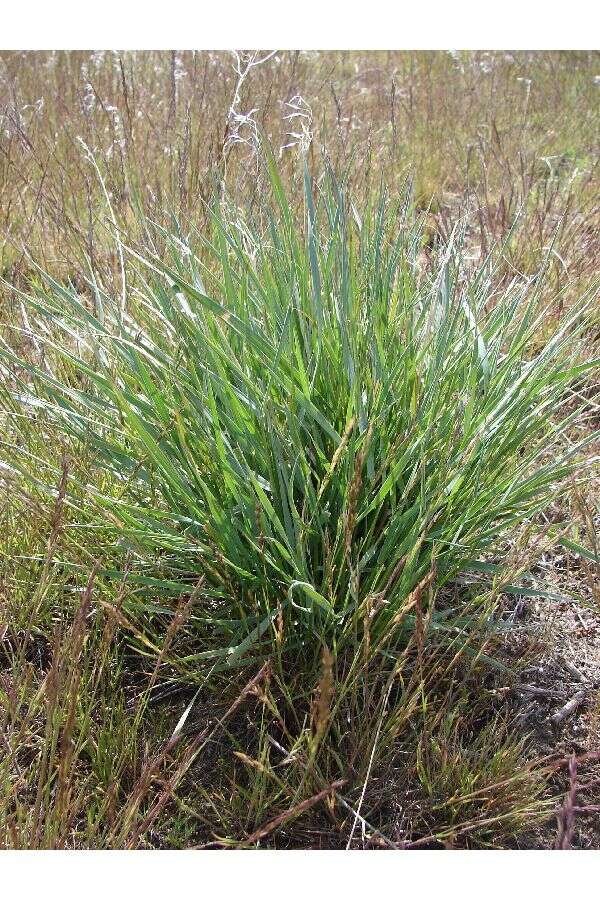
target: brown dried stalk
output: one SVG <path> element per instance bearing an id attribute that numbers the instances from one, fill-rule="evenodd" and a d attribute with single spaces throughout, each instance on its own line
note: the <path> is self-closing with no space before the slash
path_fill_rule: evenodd
<path id="1" fill-rule="evenodd" d="M 332 794 L 346 784 L 346 779 L 341 779 L 333 782 L 320 792 L 282 813 L 269 822 L 252 833 L 240 846 L 251 845 L 257 842 L 287 822 L 297 817 L 307 810 Z"/>
<path id="2" fill-rule="evenodd" d="M 577 788 L 577 758 L 574 753 L 570 758 L 568 766 L 569 780 L 569 786 L 562 806 L 558 814 L 558 832 L 554 848 L 564 850 L 572 848 L 572 840 L 574 832 L 575 812 Z"/>
<path id="3" fill-rule="evenodd" d="M 163 790 L 150 810 L 135 828 L 126 844 L 128 850 L 137 846 L 141 837 L 150 827 L 164 808 L 181 780 L 205 745 L 234 713 L 249 695 L 255 694 L 260 684 L 269 677 L 271 665 L 269 659 L 247 684 L 230 707 L 212 729 L 208 725 L 196 736 L 184 753 L 174 773 L 163 786 Z M 182 735 L 181 731 L 174 734 L 157 757 L 148 761 L 133 790 L 129 804 L 123 819 L 127 829 L 157 772 L 179 741 Z"/>

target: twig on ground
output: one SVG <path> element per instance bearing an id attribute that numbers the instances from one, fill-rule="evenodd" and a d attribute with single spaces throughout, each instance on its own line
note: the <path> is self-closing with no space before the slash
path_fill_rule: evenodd
<path id="1" fill-rule="evenodd" d="M 577 709 L 584 701 L 586 697 L 586 690 L 580 690 L 551 717 L 551 721 L 554 726 L 558 726 L 567 718 L 574 713 Z"/>

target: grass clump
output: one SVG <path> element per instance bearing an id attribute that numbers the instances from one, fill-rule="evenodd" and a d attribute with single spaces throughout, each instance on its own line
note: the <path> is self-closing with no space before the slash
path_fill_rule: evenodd
<path id="1" fill-rule="evenodd" d="M 39 364 L 26 361 L 3 343 L 2 364 L 12 395 L 6 402 L 17 437 L 4 445 L 4 465 L 39 487 L 57 482 L 52 460 L 26 451 L 18 439 L 20 416 L 34 417 L 37 434 L 60 435 L 73 452 L 92 452 L 106 489 L 88 484 L 96 525 L 111 530 L 128 559 L 128 583 L 135 589 L 126 609 L 155 647 L 162 616 L 174 613 L 174 600 L 194 595 L 186 647 L 170 657 L 172 681 L 241 686 L 241 667 L 263 673 L 242 695 L 259 703 L 250 736 L 228 731 L 236 762 L 223 776 L 221 804 L 202 798 L 202 823 L 223 842 L 239 840 L 258 842 L 329 796 L 329 817 L 352 839 L 369 779 L 384 781 L 399 741 L 414 750 L 414 767 L 405 768 L 406 783 L 418 777 L 439 806 L 438 785 L 448 779 L 443 723 L 453 719 L 445 686 L 458 678 L 462 686 L 453 701 L 464 705 L 469 682 L 491 661 L 483 654 L 498 588 L 467 593 L 455 581 L 465 570 L 489 570 L 481 556 L 512 528 L 532 519 L 578 462 L 578 448 L 561 439 L 574 416 L 560 413 L 571 400 L 569 389 L 594 363 L 576 364 L 579 306 L 532 356 L 529 346 L 540 325 L 539 300 L 544 270 L 494 290 L 502 248 L 474 270 L 464 267 L 461 232 L 455 229 L 427 276 L 419 270 L 422 224 L 411 209 L 410 194 L 393 201 L 383 191 L 377 203 L 359 210 L 330 170 L 316 190 L 305 169 L 302 213 L 285 192 L 272 157 L 264 159 L 264 203 L 247 214 L 223 202 L 211 210 L 209 230 L 189 237 L 144 223 L 146 247 L 123 249 L 122 294 L 116 299 L 91 269 L 83 294 L 41 272 L 39 285 L 21 297 L 42 353 Z M 512 736 L 498 750 L 483 732 L 481 756 L 488 752 L 491 788 L 497 771 L 501 793 L 517 750 Z M 486 842 L 496 821 L 520 827 L 512 792 L 483 815 Z M 446 835 L 478 832 L 472 799 L 452 810 Z M 158 802 L 121 841 L 139 840 L 165 808 Z M 169 782 L 171 794 L 185 783 L 195 750 Z M 370 804 L 381 840 L 390 842 L 378 801 Z M 288 764 L 285 779 L 273 758 L 280 753 Z M 466 807 L 471 824 L 456 824 Z M 466 795 L 476 786 L 466 773 Z M 206 807 L 221 809 L 217 823 Z M 346 818 L 335 813 L 336 796 Z"/>

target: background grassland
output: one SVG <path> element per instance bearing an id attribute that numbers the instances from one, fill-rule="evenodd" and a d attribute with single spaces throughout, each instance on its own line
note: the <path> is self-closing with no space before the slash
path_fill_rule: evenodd
<path id="1" fill-rule="evenodd" d="M 227 172 L 229 186 L 242 192 L 255 185 L 254 168 L 248 157 L 256 125 L 268 135 L 275 149 L 297 142 L 303 127 L 311 132 L 315 149 L 323 144 L 338 167 L 350 166 L 352 187 L 358 195 L 368 196 L 383 175 L 390 189 L 398 187 L 412 170 L 417 200 L 432 211 L 432 239 L 459 210 L 469 212 L 478 249 L 505 233 L 517 208 L 525 202 L 531 219 L 513 248 L 515 264 L 531 272 L 552 232 L 561 223 L 561 264 L 556 260 L 562 278 L 589 278 L 597 259 L 599 110 L 597 53 L 324 53 L 282 52 L 255 66 L 267 53 L 235 60 L 227 53 L 2 53 L 3 135 L 0 173 L 4 271 L 22 270 L 22 243 L 47 262 L 71 268 L 74 247 L 86 247 L 92 230 L 96 253 L 103 248 L 96 221 L 105 214 L 104 197 L 78 142 L 79 137 L 99 156 L 117 216 L 125 222 L 140 199 L 147 211 L 161 220 L 172 209 L 184 223 L 204 221 L 203 205 Z M 293 168 L 293 153 L 289 147 L 281 162 Z"/>
<path id="2" fill-rule="evenodd" d="M 553 516 L 516 522 L 475 588 L 451 584 L 435 594 L 425 568 L 411 559 L 403 587 L 418 609 L 400 643 L 401 670 L 371 655 L 383 628 L 367 608 L 341 640 L 330 630 L 295 656 L 285 649 L 300 628 L 287 611 L 272 620 L 259 653 L 240 671 L 205 665 L 245 620 L 255 622 L 225 575 L 230 530 L 210 537 L 217 551 L 206 585 L 199 570 L 175 570 L 165 545 L 176 551 L 182 536 L 155 520 L 145 532 L 145 558 L 152 579 L 140 588 L 139 547 L 119 534 L 123 486 L 113 478 L 120 465 L 148 479 L 135 487 L 137 507 L 189 514 L 178 488 L 162 492 L 153 479 L 164 455 L 135 429 L 115 438 L 108 472 L 100 470 L 90 446 L 44 421 L 27 418 L 12 394 L 22 373 L 11 362 L 2 387 L 3 461 L 0 654 L 1 683 L 0 844 L 19 847 L 260 846 L 540 846 L 554 838 L 533 828 L 555 817 L 566 750 L 556 744 L 544 760 L 525 727 L 515 727 L 510 688 L 538 651 L 525 629 L 514 628 L 514 583 L 555 551 L 562 525 L 568 553 L 578 571 L 572 593 L 589 605 L 597 604 L 594 481 L 597 387 L 588 369 L 554 398 L 553 413 L 588 412 L 555 432 L 542 460 L 549 468 L 570 443 L 589 441 Z M 596 281 L 600 266 L 600 53 L 142 53 L 138 52 L 1 53 L 0 57 L 0 294 L 3 348 L 84 394 L 89 388 L 80 301 L 94 304 L 88 274 L 94 272 L 106 310 L 118 311 L 126 268 L 131 321 L 153 339 L 158 369 L 146 375 L 134 347 L 120 371 L 136 397 L 157 383 L 166 353 L 169 377 L 175 379 L 181 347 L 170 342 L 172 326 L 188 339 L 187 361 L 226 360 L 231 384 L 241 391 L 230 347 L 204 318 L 197 340 L 177 309 L 162 319 L 159 282 L 132 256 L 123 262 L 115 235 L 158 268 L 169 260 L 185 286 L 198 274 L 185 248 L 203 234 L 216 242 L 201 258 L 215 290 L 242 319 L 248 302 L 264 302 L 244 282 L 256 257 L 272 299 L 262 340 L 279 338 L 288 273 L 277 254 L 260 256 L 265 196 L 273 189 L 256 149 L 269 141 L 290 207 L 282 211 L 281 245 L 308 287 L 315 279 L 290 223 L 301 221 L 307 181 L 326 191 L 324 156 L 348 190 L 349 215 L 375 223 L 363 250 L 355 232 L 348 238 L 335 234 L 320 263 L 327 285 L 338 285 L 345 252 L 376 294 L 377 198 L 383 181 L 393 201 L 407 194 L 418 221 L 403 277 L 409 293 L 436 282 L 453 229 L 459 228 L 461 269 L 468 278 L 501 243 L 479 313 L 500 358 L 515 335 L 499 313 L 512 281 L 523 288 L 545 263 L 522 359 L 537 358 L 576 302 Z M 343 529 L 330 553 L 343 573 L 349 498 L 358 493 L 363 435 L 348 427 L 342 352 L 333 335 L 318 386 L 345 455 L 324 444 L 318 477 L 340 506 Z M 592 304 L 578 321 L 578 363 L 597 357 L 598 312 Z M 185 383 L 164 385 L 168 412 L 178 411 L 190 436 L 196 426 Z M 440 380 L 453 397 L 452 377 L 470 378 L 471 416 L 478 416 L 478 361 L 465 359 Z M 222 439 L 199 434 L 205 467 L 217 496 Z M 59 335 L 42 312 L 66 314 L 73 331 L 63 346 L 81 365 L 46 346 Z M 273 403 L 287 403 L 288 375 L 263 381 L 257 356 L 252 377 Z M 215 596 L 235 598 L 216 634 L 207 625 Z M 175 434 L 169 449 L 174 480 L 189 462 Z M 512 426 L 527 452 L 528 397 Z M 307 503 L 315 503 L 311 455 L 305 461 Z M 270 509 L 249 510 L 240 530 L 252 529 Z M 158 404 L 145 423 L 156 438 L 164 411 Z M 91 495 L 108 497 L 109 517 L 99 520 Z M 534 387 L 541 394 L 564 377 L 558 368 Z M 413 401 L 408 390 L 395 401 L 409 422 Z M 286 442 L 275 416 L 271 438 L 285 457 Z M 375 438 L 393 455 L 395 425 Z M 389 358 L 400 366 L 385 330 L 384 317 L 378 327 Z M 115 415 L 140 412 L 113 394 Z M 407 306 L 404 325 L 417 335 L 421 327 Z M 498 390 L 512 377 L 509 363 L 498 374 Z M 443 417 L 431 392 L 431 423 Z M 226 248 L 239 240 L 237 269 Z M 572 841 L 572 824 L 563 822 L 562 841 Z M 37 309 L 13 288 L 37 295 Z M 485 516 L 473 495 L 469 516 Z M 393 218 L 381 248 L 393 245 Z M 272 534 L 257 524 L 257 545 Z M 220 226 L 211 215 L 216 203 L 224 218 Z M 327 397 L 326 378 L 335 383 L 335 397 Z M 400 560 L 392 559 L 384 588 Z M 236 429 L 222 423 L 226 441 Z M 291 341 L 285 363 L 298 349 Z M 524 312 L 514 308 L 514 328 Z"/>

